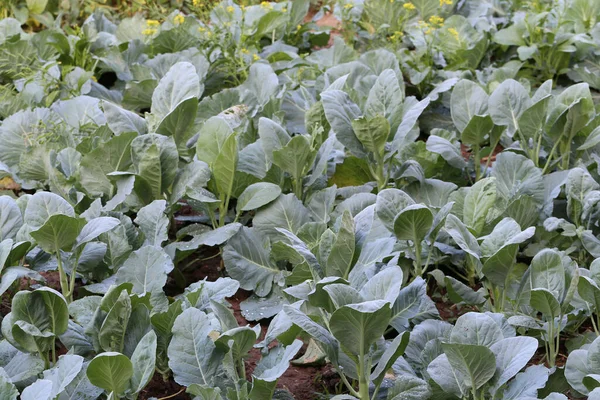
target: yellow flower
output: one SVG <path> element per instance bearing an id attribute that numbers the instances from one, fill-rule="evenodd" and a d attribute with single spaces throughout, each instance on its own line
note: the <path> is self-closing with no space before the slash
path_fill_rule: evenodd
<path id="1" fill-rule="evenodd" d="M 454 28 L 449 28 L 448 31 L 458 42 L 459 39 L 459 32 Z"/>
<path id="2" fill-rule="evenodd" d="M 199 26 L 198 31 L 202 33 L 206 31 L 206 28 L 204 27 L 200 27 Z"/>
<path id="3" fill-rule="evenodd" d="M 210 31 L 207 32 L 207 37 L 210 37 L 208 38 L 212 37 L 213 33 Z"/>
<path id="4" fill-rule="evenodd" d="M 232 6 L 228 6 L 226 9 L 227 12 L 229 13 L 233 13 L 235 10 L 236 9 Z"/>
<path id="5" fill-rule="evenodd" d="M 440 7 L 443 7 L 445 5 L 451 5 L 453 4 L 452 0 L 440 0 L 439 3 L 440 3 Z"/>
<path id="6" fill-rule="evenodd" d="M 256 61 L 260 60 L 260 56 L 257 55 L 259 54 L 253 54 L 253 60 Z"/>
<path id="7" fill-rule="evenodd" d="M 260 5 L 262 8 L 267 9 L 273 9 L 273 5 L 270 2 L 266 1 L 262 1 Z"/>
<path id="8" fill-rule="evenodd" d="M 249 50 L 245 48 L 244 48 L 240 50 L 242 51 L 241 52 L 244 54 L 249 54 Z"/>
<path id="9" fill-rule="evenodd" d="M 429 22 L 433 25 L 435 25 L 439 26 L 443 25 L 444 19 L 444 18 L 437 16 L 434 15 L 429 18 Z"/>
<path id="10" fill-rule="evenodd" d="M 192 0 L 193 7 L 194 6 L 198 6 L 200 2 L 200 0 Z"/>
<path id="11" fill-rule="evenodd" d="M 183 15 L 179 14 L 178 15 L 174 17 L 174 23 L 178 25 L 184 22 L 185 21 L 185 17 Z"/>
<path id="12" fill-rule="evenodd" d="M 429 28 L 429 24 L 426 22 L 422 20 L 419 20 L 418 23 L 418 27 L 421 28 Z"/>
<path id="13" fill-rule="evenodd" d="M 344 8 L 348 10 L 353 8 L 354 7 L 353 4 L 349 3 L 346 3 L 344 6 Z"/>
<path id="14" fill-rule="evenodd" d="M 287 12 L 287 8 L 283 7 L 285 8 L 282 8 L 282 12 L 285 13 Z"/>
<path id="15" fill-rule="evenodd" d="M 142 31 L 142 34 L 149 36 L 154 34 L 158 31 L 155 29 L 146 29 Z"/>
<path id="16" fill-rule="evenodd" d="M 302 25 L 298 24 L 296 28 L 298 29 L 296 30 L 301 30 L 302 29 Z"/>
<path id="17" fill-rule="evenodd" d="M 146 23 L 148 27 L 157 27 L 161 24 L 156 20 L 147 20 Z"/>
<path id="18" fill-rule="evenodd" d="M 408 2 L 410 3 L 405 3 L 403 4 L 403 8 L 409 11 L 412 11 L 416 9 L 416 6 L 412 3 Z"/>
<path id="19" fill-rule="evenodd" d="M 425 35 L 428 35 L 432 33 L 432 29 L 430 28 L 429 28 L 424 31 Z"/>
<path id="20" fill-rule="evenodd" d="M 390 41 L 395 42 L 401 40 L 404 35 L 403 32 L 399 31 L 395 31 L 389 38 Z"/>
<path id="21" fill-rule="evenodd" d="M 244 11 L 246 10 L 246 6 L 244 5 L 240 5 L 241 10 Z"/>

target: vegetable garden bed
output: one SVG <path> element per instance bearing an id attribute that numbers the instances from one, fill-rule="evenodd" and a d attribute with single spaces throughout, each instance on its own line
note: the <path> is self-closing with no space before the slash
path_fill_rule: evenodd
<path id="1" fill-rule="evenodd" d="M 151 1 L 6 0 L 0 10 L 0 400 L 188 399 L 201 400 L 390 400 L 435 399 L 507 400 L 600 398 L 600 3 L 596 0 L 473 0 L 203 1 L 193 0 Z"/>

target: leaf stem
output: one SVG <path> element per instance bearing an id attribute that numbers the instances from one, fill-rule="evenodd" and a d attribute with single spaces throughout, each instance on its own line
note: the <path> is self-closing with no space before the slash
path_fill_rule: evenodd
<path id="1" fill-rule="evenodd" d="M 473 148 L 474 155 L 474 159 L 475 175 L 476 182 L 480 180 L 481 176 L 481 165 L 480 146 L 478 145 L 474 145 Z"/>
<path id="2" fill-rule="evenodd" d="M 68 303 L 70 303 L 69 298 L 69 281 L 65 271 L 63 267 L 62 260 L 62 258 L 60 254 L 60 250 L 59 249 L 56 253 L 57 262 L 58 266 L 60 280 L 61 290 L 63 295 L 67 300 Z"/>
<path id="3" fill-rule="evenodd" d="M 163 397 L 162 397 L 156 400 L 165 400 L 173 398 L 182 393 L 187 389 L 184 387 L 177 392 L 173 394 Z"/>
<path id="4" fill-rule="evenodd" d="M 422 267 L 422 253 L 421 255 L 422 246 L 419 240 L 418 239 L 414 241 L 415 251 L 415 276 L 421 276 L 423 272 Z"/>
<path id="5" fill-rule="evenodd" d="M 557 140 L 552 148 L 545 165 L 542 171 L 542 175 L 546 173 L 549 167 L 555 152 L 560 142 L 560 140 Z"/>

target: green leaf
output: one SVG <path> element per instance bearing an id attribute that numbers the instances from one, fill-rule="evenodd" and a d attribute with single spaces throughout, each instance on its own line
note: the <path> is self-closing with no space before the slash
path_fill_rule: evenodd
<path id="1" fill-rule="evenodd" d="M 38 245 L 45 251 L 52 254 L 56 254 L 61 250 L 69 251 L 76 242 L 79 235 L 82 229 L 85 224 L 85 220 L 60 214 L 50 216 L 41 228 L 31 232 L 31 236 L 35 239 Z"/>
<path id="2" fill-rule="evenodd" d="M 252 349 L 258 337 L 257 332 L 252 328 L 247 326 L 243 327 L 237 327 L 227 330 L 220 335 L 216 342 L 228 347 L 232 353 L 234 360 L 242 360 L 242 358 L 247 356 L 248 352 Z"/>
<path id="3" fill-rule="evenodd" d="M 213 174 L 219 193 L 222 197 L 230 196 L 232 192 L 233 184 L 238 160 L 237 139 L 235 134 L 232 134 L 224 141 L 223 146 L 218 154 L 212 167 Z"/>
<path id="4" fill-rule="evenodd" d="M 43 378 L 52 382 L 52 395 L 56 396 L 64 391 L 75 379 L 81 371 L 83 367 L 84 360 L 82 356 L 71 354 L 65 354 L 67 355 L 60 356 L 53 368 L 44 371 Z"/>
<path id="5" fill-rule="evenodd" d="M 479 236 L 487 222 L 487 217 L 491 210 L 496 199 L 496 187 L 495 178 L 490 177 L 479 181 L 469 189 L 465 198 L 463 214 L 463 219 L 466 225 L 468 226 L 475 236 Z"/>
<path id="6" fill-rule="evenodd" d="M 406 193 L 398 189 L 385 189 L 378 193 L 376 203 L 376 212 L 378 217 L 390 232 L 394 232 L 395 220 L 399 213 L 408 206 L 414 204 L 414 200 Z"/>
<path id="7" fill-rule="evenodd" d="M 223 400 L 220 388 L 216 387 L 209 387 L 204 385 L 192 384 L 187 388 L 186 392 L 195 396 L 193 400 Z"/>
<path id="8" fill-rule="evenodd" d="M 494 123 L 489 115 L 473 115 L 461 134 L 461 142 L 464 144 L 473 146 L 474 145 L 481 145 L 486 142 L 486 137 L 491 131 L 494 126 Z"/>
<path id="9" fill-rule="evenodd" d="M 531 284 L 533 289 L 541 288 L 545 289 L 553 294 L 555 298 L 561 298 L 565 291 L 565 272 L 561 256 L 556 250 L 550 249 L 545 249 L 536 254 L 536 255 L 531 262 Z"/>
<path id="10" fill-rule="evenodd" d="M 125 355 L 115 352 L 106 352 L 100 354 L 93 358 L 88 367 L 86 373 L 88 378 L 92 384 L 118 396 L 122 395 L 129 385 L 129 381 L 133 374 L 133 367 L 132 363 Z"/>
<path id="11" fill-rule="evenodd" d="M 581 393 L 586 394 L 589 392 L 583 383 L 585 376 L 594 371 L 590 370 L 588 359 L 588 350 L 576 349 L 569 353 L 565 367 L 564 375 L 569 384 L 576 390 Z"/>
<path id="12" fill-rule="evenodd" d="M 290 345 L 285 347 L 281 346 L 276 347 L 270 350 L 268 354 L 264 357 L 260 361 L 253 372 L 253 380 L 252 389 L 249 394 L 249 400 L 259 400 L 273 397 L 277 379 L 283 375 L 288 368 L 290 360 L 298 353 L 303 344 L 301 340 L 296 340 Z"/>
<path id="13" fill-rule="evenodd" d="M 116 218 L 110 217 L 98 217 L 89 221 L 82 229 L 77 237 L 75 244 L 75 247 L 79 247 L 88 243 L 98 238 L 102 234 L 107 232 L 111 230 L 120 224 L 120 220 Z"/>
<path id="14" fill-rule="evenodd" d="M 518 82 L 512 79 L 508 79 L 499 84 L 489 98 L 489 112 L 494 124 L 508 127 L 507 132 L 510 137 L 519 129 L 519 119 L 523 112 L 531 106 L 531 101 L 527 90 Z"/>
<path id="15" fill-rule="evenodd" d="M 330 250 L 326 265 L 326 272 L 328 276 L 338 276 L 346 279 L 350 272 L 352 266 L 355 253 L 355 246 L 354 219 L 349 211 L 345 211 L 342 216 L 339 230 L 337 233 L 336 238 Z"/>
<path id="16" fill-rule="evenodd" d="M 238 198 L 237 203 L 238 213 L 241 211 L 248 211 L 260 208 L 276 199 L 281 193 L 281 188 L 276 184 L 265 182 L 260 182 L 251 185 L 246 188 Z"/>
<path id="17" fill-rule="evenodd" d="M 600 187 L 588 171 L 582 168 L 577 167 L 568 172 L 565 190 L 567 195 L 567 212 L 572 221 L 576 223 L 581 220 L 586 196 L 592 191 L 600 189 Z"/>
<path id="18" fill-rule="evenodd" d="M 163 242 L 165 242 L 168 238 L 169 218 L 165 215 L 166 205 L 166 200 L 156 200 L 140 209 L 135 220 L 134 221 L 140 228 L 145 237 L 145 244 L 159 248 L 160 248 Z"/>
<path id="19" fill-rule="evenodd" d="M 310 141 L 306 135 L 299 135 L 293 137 L 283 148 L 273 151 L 273 163 L 278 166 L 284 171 L 290 174 L 295 180 L 302 179 L 308 166 L 312 165 L 312 161 L 317 153 L 311 149 Z"/>
<path id="20" fill-rule="evenodd" d="M 123 351 L 126 331 L 132 312 L 131 300 L 127 291 L 123 290 L 119 295 L 115 302 L 111 305 L 98 333 L 98 338 L 100 346 L 106 351 Z"/>
<path id="21" fill-rule="evenodd" d="M 132 292 L 140 294 L 153 293 L 162 293 L 163 288 L 167 281 L 167 275 L 173 270 L 174 266 L 172 260 L 162 249 L 151 246 L 145 246 L 132 253 L 117 272 L 116 279 L 117 284 L 128 282 L 133 284 Z"/>
<path id="22" fill-rule="evenodd" d="M 65 200 L 56 194 L 47 192 L 38 192 L 29 199 L 24 215 L 24 221 L 33 231 L 41 228 L 51 216 L 58 214 L 64 215 L 70 217 L 75 217 L 75 213 L 73 207 Z"/>
<path id="23" fill-rule="evenodd" d="M 114 137 L 107 142 L 100 144 L 82 157 L 80 167 L 80 176 L 81 184 L 87 193 L 94 197 L 101 196 L 105 196 L 112 197 L 114 191 L 113 184 L 107 175 L 116 171 L 128 171 L 132 163 L 131 148 L 131 143 L 138 134 L 135 132 L 128 132 Z"/>
<path id="24" fill-rule="evenodd" d="M 328 90 L 321 93 L 321 97 L 326 116 L 329 123 L 338 140 L 355 156 L 360 158 L 366 156 L 365 149 L 355 134 L 351 123 L 360 116 L 361 112 L 357 105 L 354 103 L 346 93 L 340 90 Z"/>
<path id="25" fill-rule="evenodd" d="M 428 151 L 439 154 L 447 163 L 455 168 L 462 169 L 466 167 L 466 163 L 461 153 L 459 146 L 452 143 L 446 139 L 436 135 L 432 134 L 427 138 L 426 147 Z"/>
<path id="26" fill-rule="evenodd" d="M 156 133 L 167 136 L 173 137 L 176 145 L 181 154 L 186 154 L 188 150 L 186 144 L 188 140 L 192 137 L 192 132 L 191 130 L 198 107 L 198 100 L 196 97 L 192 97 L 178 104 L 169 114 L 164 117 L 156 129 Z"/>
<path id="27" fill-rule="evenodd" d="M 310 213 L 299 199 L 296 198 L 294 194 L 280 195 L 277 199 L 266 206 L 258 210 L 253 220 L 253 227 L 261 233 L 268 237 L 273 244 L 277 241 L 285 240 L 285 235 L 277 231 L 277 228 L 283 228 L 290 232 L 297 234 L 302 226 L 310 221 Z"/>
<path id="28" fill-rule="evenodd" d="M 61 294 L 48 287 L 43 287 L 32 292 L 20 291 L 13 297 L 12 306 L 12 312 L 6 317 L 7 323 L 13 323 L 11 333 L 17 347 L 25 349 L 29 352 L 48 351 L 54 343 L 54 337 L 62 334 L 67 330 L 69 314 L 66 301 Z M 3 320 L 3 334 L 5 325 Z"/>
<path id="29" fill-rule="evenodd" d="M 136 177 L 136 192 L 149 204 L 152 200 L 161 199 L 164 193 L 168 192 L 175 179 L 178 169 L 179 157 L 176 145 L 173 138 L 155 134 L 149 134 L 136 137 L 131 144 L 131 152 L 135 173 L 141 178 L 144 185 L 138 188 L 138 180 Z"/>
<path id="30" fill-rule="evenodd" d="M 191 98 L 198 98 L 200 94 L 200 84 L 198 75 L 195 66 L 188 62 L 178 62 L 172 66 L 159 82 L 152 96 L 152 105 L 151 112 L 158 120 L 162 120 L 170 113 L 176 109 L 179 104 Z"/>
<path id="31" fill-rule="evenodd" d="M 279 80 L 277 75 L 269 64 L 260 62 L 258 63 L 253 63 L 250 67 L 247 80 L 240 86 L 241 98 L 241 104 L 245 104 L 249 107 L 254 107 L 261 108 L 265 106 L 277 92 L 279 85 Z"/>
<path id="32" fill-rule="evenodd" d="M 425 237 L 429 231 L 433 223 L 433 215 L 427 206 L 419 204 L 414 204 L 406 207 L 397 215 L 394 221 L 394 233 L 399 240 L 410 240 L 414 243 L 420 243 Z"/>
<path id="33" fill-rule="evenodd" d="M 181 306 L 182 300 L 177 300 L 169 305 L 168 309 L 163 312 L 154 312 L 151 316 L 151 323 L 157 335 L 157 350 L 156 367 L 158 371 L 166 371 L 169 369 L 167 351 L 172 335 L 172 331 L 173 325 L 176 319 L 183 311 Z"/>
<path id="34" fill-rule="evenodd" d="M 117 136 L 129 132 L 135 132 L 139 134 L 143 134 L 147 133 L 146 121 L 141 117 L 135 113 L 122 108 L 108 101 L 102 101 L 102 108 L 106 117 L 107 123 L 112 132 Z"/>
<path id="35" fill-rule="evenodd" d="M 365 104 L 365 115 L 368 117 L 374 117 L 380 115 L 390 120 L 394 120 L 390 127 L 391 131 L 395 132 L 397 128 L 398 123 L 396 123 L 397 115 L 401 113 L 402 102 L 403 98 L 403 92 L 400 86 L 397 73 L 392 69 L 386 69 L 381 72 L 370 91 Z"/>
<path id="36" fill-rule="evenodd" d="M 392 306 L 392 315 L 390 323 L 398 332 L 404 332 L 410 325 L 410 321 L 418 315 L 426 297 L 426 282 L 420 277 L 418 277 L 407 286 L 401 289 L 397 297 Z"/>
<path id="37" fill-rule="evenodd" d="M 21 394 L 21 400 L 52 400 L 52 382 L 48 380 L 43 379 L 39 379 L 32 384 L 26 387 Z"/>
<path id="38" fill-rule="evenodd" d="M 409 332 L 404 332 L 396 337 L 388 346 L 378 362 L 376 367 L 371 374 L 370 378 L 374 383 L 377 388 L 380 385 L 388 371 L 404 352 L 409 342 L 410 336 Z"/>
<path id="39" fill-rule="evenodd" d="M 382 160 L 384 155 L 385 145 L 390 134 L 390 124 L 384 115 L 378 115 L 370 118 L 362 117 L 352 121 L 352 127 L 358 139 L 362 144 L 366 150 L 374 154 L 376 160 Z"/>
<path id="40" fill-rule="evenodd" d="M 334 185 L 341 188 L 345 187 L 358 186 L 374 181 L 369 167 L 368 161 L 364 158 L 360 158 L 352 156 L 347 156 L 341 164 L 336 165 L 335 173 L 330 178 L 328 183 L 332 186 Z"/>
<path id="41" fill-rule="evenodd" d="M 17 400 L 18 398 L 19 392 L 15 386 L 10 382 L 9 378 L 2 375 L 0 375 L 0 400 Z"/>
<path id="42" fill-rule="evenodd" d="M 473 117 L 477 115 L 480 116 L 487 114 L 488 106 L 488 96 L 482 88 L 475 82 L 463 79 L 455 85 L 452 92 L 450 104 L 452 119 L 457 129 L 462 133 L 465 129 Z"/>
<path id="43" fill-rule="evenodd" d="M 46 8 L 48 1 L 49 0 L 27 0 L 26 5 L 27 3 L 27 7 L 31 14 L 42 14 Z"/>
<path id="44" fill-rule="evenodd" d="M 511 380 L 504 391 L 503 396 L 504 400 L 516 400 L 525 396 L 537 397 L 538 389 L 543 388 L 548 380 L 549 371 L 544 365 L 534 365 L 529 367 L 523 372 L 516 375 L 515 379 Z"/>
<path id="45" fill-rule="evenodd" d="M 394 386 L 388 389 L 388 398 L 391 400 L 417 400 L 429 398 L 432 394 L 429 384 L 425 381 L 414 376 L 406 375 L 400 375 L 395 378 Z"/>
<path id="46" fill-rule="evenodd" d="M 330 322 L 331 331 L 335 338 L 338 339 L 344 350 L 355 356 L 368 354 L 370 346 L 376 342 L 385 332 L 389 324 L 391 312 L 391 308 L 388 302 L 381 300 L 374 300 L 355 304 L 350 304 L 339 308 L 331 315 Z"/>
<path id="47" fill-rule="evenodd" d="M 130 386 L 134 394 L 139 393 L 147 385 L 154 375 L 156 361 L 157 337 L 153 330 L 150 330 L 137 345 L 131 357 L 131 361 L 133 368 L 133 373 Z"/>
<path id="48" fill-rule="evenodd" d="M 560 315 L 561 309 L 560 304 L 553 294 L 553 293 L 548 290 L 544 288 L 536 288 L 531 290 L 530 295 L 530 306 L 544 315 L 545 315 L 548 320 L 552 320 L 556 317 Z"/>
<path id="49" fill-rule="evenodd" d="M 600 310 L 600 289 L 595 282 L 591 279 L 585 276 L 580 276 L 578 283 L 578 292 L 581 297 L 587 302 L 593 305 L 595 311 Z"/>
<path id="50" fill-rule="evenodd" d="M 253 290 L 259 296 L 266 296 L 271 290 L 274 281 L 277 282 L 281 281 L 283 273 L 271 259 L 269 251 L 263 244 L 260 237 L 255 228 L 242 227 L 235 236 L 230 239 L 223 250 L 223 260 L 227 271 L 232 278 L 238 280 L 242 289 L 249 290 Z"/>
<path id="51" fill-rule="evenodd" d="M 452 277 L 446 276 L 445 281 L 448 297 L 452 302 L 456 304 L 460 303 L 464 303 L 468 305 L 482 305 L 486 300 L 483 294 L 474 291 L 473 289 Z"/>
<path id="52" fill-rule="evenodd" d="M 488 315 L 474 312 L 470 312 L 459 317 L 451 333 L 449 342 L 474 345 L 479 345 L 488 347 L 502 339 L 503 335 L 501 330 L 497 323 Z"/>
<path id="53" fill-rule="evenodd" d="M 367 300 L 385 300 L 394 303 L 399 296 L 403 280 L 403 273 L 401 268 L 392 266 L 384 269 L 370 278 L 360 290 L 360 295 Z"/>
<path id="54" fill-rule="evenodd" d="M 287 14 L 280 11 L 275 10 L 265 14 L 258 20 L 256 32 L 253 34 L 259 39 L 265 35 L 270 33 L 284 26 L 288 19 Z"/>
<path id="55" fill-rule="evenodd" d="M 203 312 L 194 308 L 189 308 L 177 317 L 172 329 L 173 337 L 168 348 L 169 366 L 173 372 L 174 380 L 181 385 L 187 386 L 194 384 L 213 386 L 218 378 L 217 372 L 221 368 L 224 355 L 223 351 L 214 344 L 212 339 L 209 335 L 212 329 L 208 316 Z"/>
<path id="56" fill-rule="evenodd" d="M 485 384 L 494 376 L 496 369 L 496 361 L 494 353 L 486 347 L 479 345 L 442 343 L 442 347 L 450 365 L 455 373 L 457 379 L 463 379 L 463 384 L 470 388 L 479 389 Z"/>
<path id="57" fill-rule="evenodd" d="M 8 196 L 0 196 L 0 241 L 4 241 L 6 239 L 15 239 L 18 231 L 23 223 L 23 220 L 21 212 L 15 200 Z"/>
<path id="58" fill-rule="evenodd" d="M 234 133 L 232 129 L 225 119 L 217 116 L 211 118 L 206 121 L 200 130 L 198 140 L 196 146 L 196 153 L 198 160 L 206 162 L 212 169 L 212 166 L 224 145 L 225 141 Z"/>
<path id="59" fill-rule="evenodd" d="M 538 343 L 537 339 L 531 337 L 522 336 L 518 337 L 505 338 L 489 347 L 494 354 L 496 361 L 496 371 L 494 376 L 492 389 L 491 392 L 494 393 L 516 375 L 520 370 L 526 366 L 535 353 L 538 347 Z"/>
<path id="60" fill-rule="evenodd" d="M 206 186 L 211 177 L 211 172 L 209 166 L 204 162 L 195 160 L 187 164 L 182 168 L 180 168 L 174 181 L 169 203 L 170 206 L 182 199 L 185 195 L 198 188 L 202 188 Z"/>
<path id="61" fill-rule="evenodd" d="M 545 194 L 544 183 L 542 177 L 541 170 L 534 165 L 534 162 L 522 155 L 511 152 L 503 152 L 498 154 L 491 175 L 496 178 L 497 198 L 507 204 L 514 199 L 525 196 L 530 196 L 539 204 L 543 203 L 545 199 Z"/>

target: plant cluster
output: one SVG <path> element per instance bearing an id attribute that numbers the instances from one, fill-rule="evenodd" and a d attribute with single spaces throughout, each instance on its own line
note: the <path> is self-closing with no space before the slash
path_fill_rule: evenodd
<path id="1" fill-rule="evenodd" d="M 484 399 L 600 399 L 600 3 L 596 0 L 531 1 L 469 0 L 341 0 L 315 6 L 310 0 L 270 2 L 154 2 L 134 1 L 129 8 L 118 2 L 11 0 L 0 19 L 0 185 L 0 294 L 5 299 L 0 332 L 0 400 L 138 399 L 153 377 L 176 381 L 195 400 L 250 400 L 294 398 L 276 383 L 299 354 L 315 363 L 329 363 L 342 381 L 335 400 Z M 241 290 L 252 292 L 239 306 L 249 325 L 240 325 L 228 300 Z M 219 278 L 189 279 L 210 258 Z M 246 361 L 252 351 L 261 355 L 251 374 L 247 374 Z M 334 30 L 316 23 L 325 15 L 340 21 Z"/>

